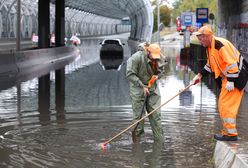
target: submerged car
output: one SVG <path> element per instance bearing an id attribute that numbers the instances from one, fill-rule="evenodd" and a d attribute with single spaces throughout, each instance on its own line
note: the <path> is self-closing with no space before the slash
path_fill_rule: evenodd
<path id="1" fill-rule="evenodd" d="M 100 55 L 100 63 L 105 70 L 112 69 L 120 69 L 123 61 L 123 45 L 125 45 L 126 44 L 122 43 L 120 39 L 105 39 L 99 44 L 101 44 Z"/>

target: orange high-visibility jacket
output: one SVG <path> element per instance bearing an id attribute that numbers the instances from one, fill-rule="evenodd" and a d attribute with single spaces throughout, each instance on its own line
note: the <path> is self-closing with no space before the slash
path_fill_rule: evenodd
<path id="1" fill-rule="evenodd" d="M 229 81 L 235 81 L 238 77 L 238 70 L 239 72 L 238 65 L 240 55 L 239 51 L 234 47 L 232 43 L 227 40 L 223 38 L 213 36 L 212 39 L 211 47 L 207 47 L 207 54 L 208 58 L 207 63 L 204 67 L 202 74 L 206 74 L 206 72 L 214 72 L 216 78 L 220 77 L 219 76 L 223 77 L 223 76 L 227 77 L 228 82 Z"/>

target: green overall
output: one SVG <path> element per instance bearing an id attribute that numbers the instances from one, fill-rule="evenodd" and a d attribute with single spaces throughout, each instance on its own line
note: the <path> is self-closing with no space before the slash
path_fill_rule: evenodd
<path id="1" fill-rule="evenodd" d="M 126 76 L 129 82 L 130 86 L 130 95 L 132 103 L 133 116 L 133 120 L 134 122 L 139 119 L 138 118 L 140 114 L 140 110 L 144 102 L 144 91 L 142 87 L 147 86 L 148 82 L 155 73 L 150 64 L 149 63 L 150 61 L 147 56 L 147 52 L 144 50 L 141 51 L 138 51 L 129 58 L 127 62 Z M 152 129 L 153 135 L 155 140 L 163 141 L 164 137 L 163 136 L 163 131 L 161 121 L 161 115 L 160 110 L 156 110 L 158 111 L 156 112 L 150 116 L 149 117 L 149 121 Z M 152 111 L 159 106 L 160 106 L 161 102 L 160 92 L 156 82 L 155 82 L 150 89 L 150 93 L 146 105 L 146 110 L 148 113 Z M 144 121 L 138 125 L 138 126 L 136 130 L 136 135 L 139 136 L 144 132 Z"/>

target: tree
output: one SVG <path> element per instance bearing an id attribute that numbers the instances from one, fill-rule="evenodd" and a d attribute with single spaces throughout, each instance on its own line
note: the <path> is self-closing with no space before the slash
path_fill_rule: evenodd
<path id="1" fill-rule="evenodd" d="M 169 26 L 171 19 L 171 10 L 168 6 L 164 5 L 161 5 L 160 8 L 160 23 L 164 24 L 164 26 Z M 157 7 L 156 7 L 153 12 L 154 16 L 154 23 L 153 32 L 157 31 L 158 30 L 157 27 Z"/>

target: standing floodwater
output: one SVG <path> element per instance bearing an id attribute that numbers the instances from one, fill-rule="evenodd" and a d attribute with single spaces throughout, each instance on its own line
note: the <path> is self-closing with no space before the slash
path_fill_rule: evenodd
<path id="1" fill-rule="evenodd" d="M 34 79 L 22 84 L 19 91 L 14 87 L 0 92 L 0 167 L 58 167 L 62 168 L 77 167 L 94 168 L 139 167 L 147 167 L 151 168 L 160 167 L 213 167 L 213 155 L 215 142 L 211 136 L 219 130 L 219 119 L 216 104 L 217 99 L 213 92 L 203 83 L 193 87 L 171 101 L 162 108 L 162 122 L 165 135 L 163 144 L 153 142 L 152 130 L 146 121 L 145 134 L 137 144 L 132 144 L 130 130 L 110 144 L 110 148 L 104 151 L 99 148 L 99 144 L 112 137 L 131 124 L 132 116 L 128 85 L 125 75 L 125 62 L 130 53 L 129 46 L 125 44 L 125 60 L 120 71 L 114 70 L 104 71 L 99 63 L 99 40 L 83 40 L 81 48 L 81 58 L 66 68 L 65 91 L 64 107 L 56 108 L 55 99 L 55 82 L 52 74 L 51 76 L 50 103 L 47 109 L 38 106 L 38 80 Z M 168 57 L 168 64 L 165 68 L 165 74 L 159 83 L 163 103 L 189 84 L 194 74 L 188 66 L 180 63 L 180 48 L 167 46 L 162 44 L 162 49 Z M 241 109 L 241 119 L 237 121 L 246 123 L 243 114 L 247 108 L 242 102 Z M 246 128 L 238 128 L 242 138 L 246 138 L 243 134 Z"/>

